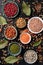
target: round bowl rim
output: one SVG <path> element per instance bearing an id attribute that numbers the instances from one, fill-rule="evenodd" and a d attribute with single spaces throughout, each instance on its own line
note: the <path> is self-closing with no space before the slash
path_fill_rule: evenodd
<path id="1" fill-rule="evenodd" d="M 18 44 L 18 42 L 11 42 L 10 44 L 9 42 L 8 50 L 9 54 L 13 56 L 18 56 L 21 52 L 22 48 L 21 45 Z M 12 44 L 17 44 L 20 48 L 19 52 L 15 54 L 12 54 L 10 50 L 9 49 Z"/>
<path id="2" fill-rule="evenodd" d="M 34 17 L 30 18 L 30 20 L 28 22 L 27 26 L 30 32 L 35 33 L 33 34 L 37 34 L 41 32 L 42 32 L 43 28 L 42 26 L 42 29 L 38 32 L 34 32 L 29 28 L 29 24 L 32 19 L 34 18 L 38 18 L 42 23 L 43 25 L 43 20 L 39 17 Z"/>
<path id="3" fill-rule="evenodd" d="M 10 40 L 14 40 L 17 36 L 17 31 L 15 27 L 11 25 L 11 26 L 6 27 L 4 31 L 4 35 L 6 39 Z M 15 29 L 16 33 L 16 36 L 12 38 L 13 39 L 7 38 L 7 37 L 5 33 L 5 32 L 8 27 L 13 27 L 11 28 Z"/>
<path id="4" fill-rule="evenodd" d="M 22 33 L 21 32 L 20 39 L 21 43 L 25 45 L 28 44 L 29 42 L 30 44 L 31 39 L 31 35 L 29 33 L 25 32 L 23 33 Z M 22 34 L 25 34 L 24 33 L 30 35 L 29 36 L 30 38 L 30 40 L 25 44 L 26 43 L 21 40 L 21 38 Z"/>
<path id="5" fill-rule="evenodd" d="M 25 59 L 24 57 L 24 59 L 26 63 L 31 64 L 35 63 L 37 61 L 38 57 L 36 51 L 32 50 L 27 50 L 24 54 L 25 57 L 25 53 L 28 51 L 33 51 L 36 55 L 36 60 L 33 61 L 35 62 L 27 62 Z"/>
<path id="6" fill-rule="evenodd" d="M 5 11 L 4 13 L 5 17 L 10 18 L 14 18 L 18 15 L 19 11 L 19 7 L 17 3 L 12 1 L 8 1 L 4 4 L 3 9 L 4 12 L 4 6 L 8 3 L 13 3 L 17 6 L 18 10 L 16 14 L 14 16 L 10 17 L 6 16 Z"/>

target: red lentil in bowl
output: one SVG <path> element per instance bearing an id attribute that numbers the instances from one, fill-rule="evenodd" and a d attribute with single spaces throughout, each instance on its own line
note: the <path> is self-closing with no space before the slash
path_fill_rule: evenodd
<path id="1" fill-rule="evenodd" d="M 4 12 L 5 16 L 9 18 L 13 18 L 17 16 L 19 12 L 19 8 L 16 2 L 12 3 L 14 2 L 7 2 L 6 4 L 5 2 L 4 8 Z"/>

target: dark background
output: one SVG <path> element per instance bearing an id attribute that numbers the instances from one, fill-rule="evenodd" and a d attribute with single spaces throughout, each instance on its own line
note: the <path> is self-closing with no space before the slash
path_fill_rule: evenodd
<path id="1" fill-rule="evenodd" d="M 20 64 L 12 64 L 15 65 L 29 65 L 31 64 L 28 64 L 23 60 L 18 63 Z M 43 0 L 23 0 L 27 2 L 27 1 L 31 2 L 29 3 L 32 4 L 32 2 L 37 2 L 35 1 L 42 2 L 43 2 Z M 42 65 L 43 65 L 43 63 L 41 63 L 38 61 L 35 63 L 31 65 Z M 2 1 L 4 0 L 0 0 L 0 14 L 2 11 L 2 7 L 1 9 L 2 5 Z M 23 16 L 21 12 L 19 16 L 21 16 L 19 17 Z M 32 13 L 31 16 L 32 18 Z M 19 5 L 21 5 L 20 3 Z M 6 65 L 8 65 L 7 63 Z M 16 1 L 17 1 L 18 0 L 16 0 Z M 22 0 L 21 1 L 22 3 Z M 42 12 L 42 14 L 43 14 L 43 13 Z M 36 17 L 36 14 L 35 15 Z M 22 53 L 23 55 L 23 52 Z M 0 63 L 0 65 L 1 65 L 1 64 Z"/>

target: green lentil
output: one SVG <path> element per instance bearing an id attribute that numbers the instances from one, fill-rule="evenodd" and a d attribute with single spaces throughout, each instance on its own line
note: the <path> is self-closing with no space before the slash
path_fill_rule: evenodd
<path id="1" fill-rule="evenodd" d="M 11 53 L 15 54 L 19 52 L 20 48 L 19 45 L 15 44 L 12 44 L 10 47 L 10 49 Z"/>

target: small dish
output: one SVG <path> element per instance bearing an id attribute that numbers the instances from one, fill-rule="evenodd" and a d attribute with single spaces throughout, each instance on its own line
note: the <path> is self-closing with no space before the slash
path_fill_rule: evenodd
<path id="1" fill-rule="evenodd" d="M 26 20 L 25 19 L 21 17 L 22 18 L 18 18 L 16 22 L 17 29 L 18 28 L 20 28 L 21 29 L 25 27 L 26 25 Z"/>
<path id="2" fill-rule="evenodd" d="M 24 54 L 24 58 L 25 62 L 29 63 L 27 64 L 32 64 L 36 62 L 37 60 L 37 53 L 33 50 L 27 50 Z"/>
<path id="3" fill-rule="evenodd" d="M 16 56 L 20 54 L 22 49 L 20 45 L 16 42 L 13 42 L 9 44 L 8 49 L 9 54 L 13 56 Z"/>
<path id="4" fill-rule="evenodd" d="M 8 18 L 15 18 L 18 14 L 19 13 L 19 7 L 18 7 L 18 4 L 16 2 L 9 1 L 4 4 L 4 6 L 3 6 L 3 12 L 4 12 L 5 17 L 8 17 Z M 16 6 L 12 8 L 13 10 L 10 9 L 12 6 Z M 6 8 L 8 6 L 8 8 Z M 9 12 L 7 13 L 7 12 Z M 11 4 L 12 4 L 12 5 Z M 17 8 L 17 9 L 16 9 Z M 14 10 L 15 9 L 15 10 Z M 8 10 L 8 11 L 7 10 Z M 17 11 L 16 11 L 17 10 Z M 15 12 L 15 13 L 14 12 Z M 14 13 L 14 14 L 13 14 Z M 12 15 L 11 14 L 12 14 Z"/>
<path id="5" fill-rule="evenodd" d="M 6 39 L 11 40 L 15 39 L 17 36 L 17 31 L 15 27 L 13 26 L 9 26 L 5 28 L 7 29 L 4 30 L 4 35 Z"/>
<path id="6" fill-rule="evenodd" d="M 42 32 L 43 29 L 43 20 L 40 17 L 33 17 L 28 21 L 28 25 L 27 26 L 30 32 L 34 33 L 34 34 L 38 34 L 38 33 Z M 36 31 L 32 31 L 29 26 L 30 26 L 30 23 L 33 19 L 37 19 L 40 20 L 41 23 L 42 23 L 42 28 L 39 31 L 36 32 Z M 31 28 L 33 28 L 34 27 L 35 29 L 34 30 L 37 28 L 38 28 L 38 25 L 36 25 L 36 23 L 34 24 L 34 26 L 32 25 L 32 27 Z M 36 21 L 36 22 L 38 22 Z M 35 21 L 34 21 L 35 22 Z M 36 27 L 36 28 L 35 27 Z"/>
<path id="7" fill-rule="evenodd" d="M 21 43 L 26 44 L 30 43 L 31 39 L 31 35 L 28 33 L 24 33 L 26 32 L 22 33 L 21 32 L 20 39 Z"/>

